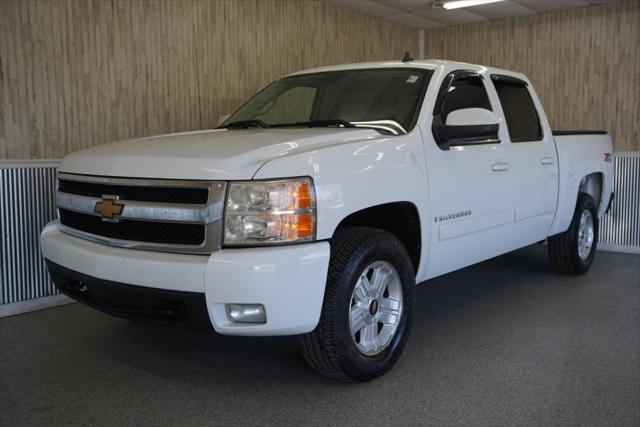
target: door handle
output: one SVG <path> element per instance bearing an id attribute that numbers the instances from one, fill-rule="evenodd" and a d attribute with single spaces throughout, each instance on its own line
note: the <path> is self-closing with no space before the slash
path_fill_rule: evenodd
<path id="1" fill-rule="evenodd" d="M 555 163 L 553 158 L 549 157 L 543 157 L 541 160 L 541 164 L 544 165 L 551 165 Z"/>
<path id="2" fill-rule="evenodd" d="M 504 162 L 499 162 L 492 164 L 491 168 L 492 170 L 497 172 L 500 171 L 506 171 L 510 169 L 511 167 L 512 166 L 508 163 Z"/>

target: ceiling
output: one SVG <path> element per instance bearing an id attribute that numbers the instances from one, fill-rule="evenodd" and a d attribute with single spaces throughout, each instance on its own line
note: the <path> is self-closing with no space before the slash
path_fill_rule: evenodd
<path id="1" fill-rule="evenodd" d="M 429 29 L 452 25 L 456 25 L 535 14 L 544 12 L 590 6 L 597 4 L 610 3 L 622 0 L 507 0 L 499 2 L 451 10 L 437 9 L 432 8 L 432 0 L 324 0 L 324 1 L 348 8 L 389 21 L 418 29 Z"/>

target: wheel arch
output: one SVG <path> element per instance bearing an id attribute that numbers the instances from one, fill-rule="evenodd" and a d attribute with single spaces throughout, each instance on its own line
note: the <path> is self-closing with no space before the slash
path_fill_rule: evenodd
<path id="1" fill-rule="evenodd" d="M 604 185 L 604 174 L 601 172 L 592 172 L 581 179 L 576 197 L 576 202 L 582 193 L 591 195 L 595 203 L 597 212 L 600 212 L 603 199 Z"/>
<path id="2" fill-rule="evenodd" d="M 388 232 L 394 235 L 403 243 L 409 254 L 416 274 L 418 271 L 421 259 L 422 239 L 420 217 L 418 209 L 413 202 L 405 201 L 400 201 L 370 206 L 354 212 L 343 218 L 335 229 L 333 235 L 344 228 L 357 226 L 377 228 Z"/>

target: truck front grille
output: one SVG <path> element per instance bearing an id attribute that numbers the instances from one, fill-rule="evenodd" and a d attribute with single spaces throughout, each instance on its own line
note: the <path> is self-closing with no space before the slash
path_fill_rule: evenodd
<path id="1" fill-rule="evenodd" d="M 118 185 L 111 184 L 79 181 L 75 181 L 66 179 L 60 179 L 58 185 L 59 191 L 71 194 L 100 198 L 104 195 L 110 195 L 117 196 L 123 200 L 130 200 L 152 202 L 187 204 L 206 204 L 208 199 L 209 189 L 205 188 L 171 187 Z"/>
<path id="2" fill-rule="evenodd" d="M 61 224 L 76 230 L 95 235 L 114 239 L 164 244 L 191 245 L 199 245 L 204 243 L 205 237 L 205 228 L 204 224 L 169 223 L 165 222 L 155 222 L 135 220 L 123 220 L 116 222 L 106 222 L 97 216 L 75 212 L 64 209 L 59 209 L 59 215 Z"/>
<path id="3" fill-rule="evenodd" d="M 74 236 L 113 246 L 159 251 L 189 253 L 210 253 L 221 248 L 222 213 L 226 182 L 113 178 L 59 173 L 56 197 L 61 230 Z"/>

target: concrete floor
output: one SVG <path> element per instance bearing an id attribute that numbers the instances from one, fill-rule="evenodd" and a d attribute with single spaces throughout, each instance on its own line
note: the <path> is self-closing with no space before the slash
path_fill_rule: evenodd
<path id="1" fill-rule="evenodd" d="M 0 422 L 2 426 L 32 424 L 273 424 L 303 424 L 560 425 L 640 425 L 640 256 L 600 252 L 591 271 L 583 277 L 562 277 L 549 271 L 545 247 L 531 247 L 431 281 L 417 289 L 418 310 L 412 335 L 402 358 L 388 375 L 367 384 L 347 385 L 316 376 L 300 358 L 295 338 L 244 338 L 217 336 L 115 319 L 80 304 L 76 304 L 0 320 Z"/>

